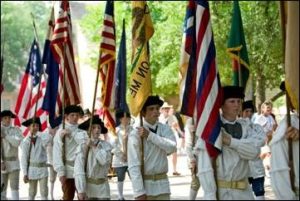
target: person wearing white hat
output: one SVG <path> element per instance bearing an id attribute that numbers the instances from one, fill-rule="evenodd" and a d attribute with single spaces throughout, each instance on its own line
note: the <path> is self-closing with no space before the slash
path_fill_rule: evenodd
<path id="1" fill-rule="evenodd" d="M 170 105 L 166 102 L 164 102 L 162 106 L 161 105 L 159 120 L 160 123 L 168 125 L 172 130 L 176 139 L 176 144 L 178 147 L 179 143 L 179 137 L 175 127 L 175 125 L 178 125 L 178 122 L 176 117 L 173 113 L 171 116 L 170 110 L 174 107 L 171 105 Z M 172 154 L 172 159 L 173 175 L 175 176 L 179 176 L 180 174 L 181 173 L 177 172 L 177 151 Z"/>
<path id="2" fill-rule="evenodd" d="M 1 200 L 6 200 L 7 198 L 6 194 L 7 190 L 8 181 L 10 182 L 11 194 L 13 200 L 19 200 L 19 185 L 20 165 L 18 153 L 18 148 L 23 138 L 20 128 L 11 125 L 11 119 L 17 116 L 9 110 L 5 110 L 1 112 Z"/>

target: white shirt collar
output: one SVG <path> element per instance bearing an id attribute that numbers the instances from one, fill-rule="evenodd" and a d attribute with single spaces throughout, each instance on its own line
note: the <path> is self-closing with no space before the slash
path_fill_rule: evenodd
<path id="1" fill-rule="evenodd" d="M 235 121 L 230 121 L 224 118 L 222 114 L 221 116 L 221 121 L 225 124 L 232 124 L 232 125 L 236 123 L 238 119 L 233 120 Z"/>
<path id="2" fill-rule="evenodd" d="M 153 129 L 157 129 L 156 128 L 158 124 L 158 122 L 157 122 L 154 124 L 153 125 L 149 123 L 143 118 L 143 125 L 144 125 L 149 128 Z"/>

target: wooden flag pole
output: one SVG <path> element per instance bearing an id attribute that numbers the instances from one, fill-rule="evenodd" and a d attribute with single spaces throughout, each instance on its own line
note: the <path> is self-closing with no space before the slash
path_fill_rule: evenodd
<path id="1" fill-rule="evenodd" d="M 141 170 L 142 180 L 144 177 L 144 141 L 142 136 L 141 138 Z M 140 126 L 143 127 L 143 120 L 141 112 L 140 115 Z"/>
<path id="2" fill-rule="evenodd" d="M 38 37 L 37 31 L 36 27 L 33 13 L 31 12 L 32 21 L 33 25 L 34 33 L 37 46 L 39 46 Z M 40 93 L 40 89 L 42 77 L 43 72 L 44 74 L 43 69 L 43 65 L 41 65 L 39 75 L 39 81 L 38 85 L 37 98 L 39 97 Z M 37 100 L 35 106 L 35 107 L 33 115 L 33 121 L 35 121 L 37 108 L 38 102 Z"/>
<path id="3" fill-rule="evenodd" d="M 101 58 L 101 57 L 98 60 L 97 70 L 95 84 L 93 99 L 92 109 L 91 113 L 91 117 L 89 123 L 88 133 L 88 137 L 91 138 L 92 127 L 92 123 L 94 114 L 94 111 L 96 99 L 97 89 L 99 77 L 101 61 L 100 62 Z M 86 153 L 85 166 L 85 172 L 87 169 L 87 165 L 88 155 L 90 147 L 88 145 Z M 101 51 L 100 49 L 100 53 L 99 55 L 101 56 Z"/>
<path id="4" fill-rule="evenodd" d="M 238 50 L 238 71 L 239 75 L 238 73 L 239 81 L 238 79 L 239 85 L 241 88 L 242 86 L 242 80 L 243 82 L 242 77 L 241 67 L 240 60 L 240 50 Z"/>
<path id="5" fill-rule="evenodd" d="M 1 50 L 1 65 L 0 74 L 1 72 L 0 77 L 0 84 L 2 85 L 3 67 L 4 69 L 4 55 L 3 57 L 4 53 L 5 37 L 5 29 L 3 29 L 3 42 L 2 41 L 1 39 L 1 45 L 2 45 Z M 1 137 L 1 161 L 5 161 L 4 150 L 3 144 L 2 140 L 3 141 Z M 3 17 L 3 22 L 4 20 L 5 14 Z M 2 130 L 1 128 L 1 132 L 2 134 Z M 3 43 L 3 46 L 2 44 Z"/>
<path id="6" fill-rule="evenodd" d="M 97 70 L 95 84 L 93 99 L 92 109 L 91 114 L 92 118 L 91 117 L 89 125 L 89 129 L 88 134 L 90 138 L 91 135 L 91 131 L 92 119 L 93 118 L 95 105 L 96 99 L 97 90 L 99 78 L 100 68 L 101 62 L 101 58 L 99 58 L 98 61 Z M 100 55 L 99 53 L 100 57 L 102 53 L 100 49 Z"/>

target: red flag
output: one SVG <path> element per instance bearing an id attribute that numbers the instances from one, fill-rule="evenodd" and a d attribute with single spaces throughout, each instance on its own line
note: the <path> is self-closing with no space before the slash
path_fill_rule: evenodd
<path id="1" fill-rule="evenodd" d="M 106 5 L 102 35 L 102 40 L 100 44 L 99 66 L 100 70 L 100 77 L 102 86 L 101 87 L 101 101 L 103 109 L 103 117 L 105 124 L 110 130 L 114 132 L 115 127 L 114 112 L 114 89 L 113 85 L 114 83 L 115 63 L 116 59 L 115 56 L 116 50 L 115 52 L 116 40 L 115 32 L 114 11 L 114 1 L 107 1 Z"/>
<path id="2" fill-rule="evenodd" d="M 55 21 L 53 34 L 50 45 L 54 58 L 59 65 L 59 73 L 60 77 L 59 82 L 59 88 L 58 86 L 59 94 L 58 100 L 59 106 L 62 101 L 63 95 L 64 93 L 65 99 L 65 106 L 70 105 L 75 105 L 80 103 L 80 97 L 79 82 L 76 68 L 74 58 L 73 48 L 72 41 L 72 30 L 70 10 L 69 3 L 68 1 L 61 1 L 59 9 L 58 14 Z M 63 92 L 63 80 L 65 80 L 65 89 Z M 65 70 L 65 75 L 63 74 Z M 65 78 L 62 77 L 65 76 Z"/>

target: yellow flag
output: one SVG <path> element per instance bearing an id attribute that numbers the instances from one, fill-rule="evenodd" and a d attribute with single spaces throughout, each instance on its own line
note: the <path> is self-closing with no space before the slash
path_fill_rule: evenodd
<path id="1" fill-rule="evenodd" d="M 153 36 L 154 30 L 150 14 L 149 9 L 145 1 L 132 1 L 132 14 L 133 18 L 132 37 L 132 64 L 130 81 L 129 88 L 130 95 L 129 96 L 129 105 L 130 111 L 133 116 L 137 116 L 141 110 L 144 104 L 148 97 L 152 93 L 151 80 L 151 72 L 149 58 L 149 50 L 148 41 Z"/>
<path id="2" fill-rule="evenodd" d="M 297 1 L 293 2 L 289 1 L 284 3 L 288 4 L 287 5 L 286 22 L 286 40 L 285 63 L 285 69 L 286 77 L 285 81 L 286 89 L 289 95 L 292 104 L 297 110 L 299 113 L 299 2 Z"/>

